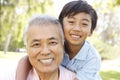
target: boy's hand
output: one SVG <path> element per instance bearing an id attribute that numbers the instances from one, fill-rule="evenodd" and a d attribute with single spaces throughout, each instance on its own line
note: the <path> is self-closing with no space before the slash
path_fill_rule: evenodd
<path id="1" fill-rule="evenodd" d="M 29 61 L 28 56 L 23 56 L 25 57 L 21 58 L 18 64 L 16 72 L 16 80 L 26 80 L 29 72 L 32 68 L 32 67 Z"/>
<path id="2" fill-rule="evenodd" d="M 72 79 L 75 80 L 79 80 L 76 78 Z"/>

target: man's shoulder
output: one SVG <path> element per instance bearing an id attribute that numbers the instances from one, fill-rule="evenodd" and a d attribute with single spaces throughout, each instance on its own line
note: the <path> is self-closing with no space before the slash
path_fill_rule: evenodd
<path id="1" fill-rule="evenodd" d="M 60 80 L 66 80 L 64 79 L 69 80 L 73 80 L 74 77 L 75 79 L 75 73 L 69 70 L 62 66 L 59 67 L 60 71 Z"/>

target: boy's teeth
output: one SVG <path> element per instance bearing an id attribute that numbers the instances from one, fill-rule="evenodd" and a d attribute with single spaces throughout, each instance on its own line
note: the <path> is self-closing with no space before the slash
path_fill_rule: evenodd
<path id="1" fill-rule="evenodd" d="M 80 38 L 80 36 L 72 35 L 71 36 L 71 37 L 79 39 L 77 38 Z"/>
<path id="2" fill-rule="evenodd" d="M 51 63 L 53 59 L 43 59 L 45 60 L 40 60 L 42 63 L 47 64 Z"/>

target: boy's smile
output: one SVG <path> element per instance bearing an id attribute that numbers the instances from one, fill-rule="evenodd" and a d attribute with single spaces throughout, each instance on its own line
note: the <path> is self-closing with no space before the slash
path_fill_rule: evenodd
<path id="1" fill-rule="evenodd" d="M 90 15 L 86 13 L 82 12 L 79 13 L 73 16 L 68 17 L 68 16 L 63 19 L 63 28 L 65 36 L 66 41 L 72 45 L 82 45 L 87 37 L 90 33 L 91 28 L 91 24 L 92 24 Z"/>

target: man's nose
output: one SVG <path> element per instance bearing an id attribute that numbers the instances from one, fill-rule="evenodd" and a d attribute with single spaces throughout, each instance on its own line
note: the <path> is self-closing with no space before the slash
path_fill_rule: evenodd
<path id="1" fill-rule="evenodd" d="M 44 55 L 49 55 L 50 54 L 50 50 L 48 46 L 44 46 L 41 51 L 41 54 Z"/>

